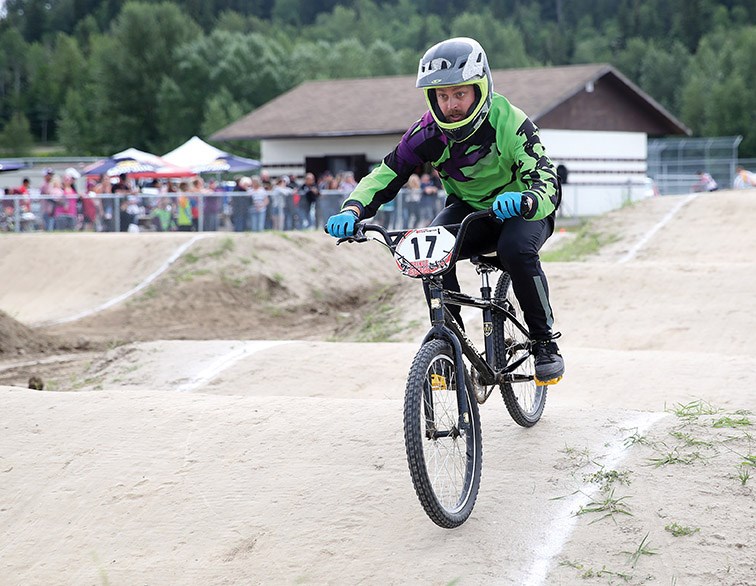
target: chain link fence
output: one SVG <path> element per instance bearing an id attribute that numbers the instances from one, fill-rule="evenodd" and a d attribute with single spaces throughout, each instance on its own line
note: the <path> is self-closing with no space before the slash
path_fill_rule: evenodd
<path id="1" fill-rule="evenodd" d="M 672 195 L 688 193 L 694 190 L 699 179 L 698 174 L 702 172 L 709 173 L 721 188 L 732 188 L 737 166 L 744 163 L 738 160 L 738 147 L 742 139 L 741 135 L 710 138 L 678 138 L 648 139 L 647 173 L 655 182 L 661 195 Z"/>

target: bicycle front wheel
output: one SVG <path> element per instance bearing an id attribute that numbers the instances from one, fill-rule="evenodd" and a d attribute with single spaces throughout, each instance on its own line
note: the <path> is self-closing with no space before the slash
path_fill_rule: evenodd
<path id="1" fill-rule="evenodd" d="M 516 378 L 511 382 L 506 382 L 501 385 L 501 393 L 508 411 L 515 422 L 524 427 L 530 427 L 539 421 L 545 406 L 547 391 L 547 385 L 537 385 L 534 378 L 535 368 L 529 336 L 525 334 L 502 312 L 494 311 L 492 320 L 495 361 L 496 368 L 500 369 L 520 359 L 525 359 L 519 367 L 512 373 Z M 522 310 L 511 287 L 511 276 L 503 271 L 498 280 L 494 296 L 520 323 L 524 323 Z"/>
<path id="2" fill-rule="evenodd" d="M 461 413 L 457 394 L 460 377 L 464 377 L 464 371 L 458 371 L 451 346 L 443 340 L 431 340 L 421 347 L 412 364 L 407 381 L 404 409 L 404 423 L 405 443 L 410 474 L 418 497 L 427 515 L 440 527 L 451 528 L 461 525 L 471 515 L 479 488 L 482 458 L 481 434 L 478 405 L 467 388 L 467 399 Z"/>

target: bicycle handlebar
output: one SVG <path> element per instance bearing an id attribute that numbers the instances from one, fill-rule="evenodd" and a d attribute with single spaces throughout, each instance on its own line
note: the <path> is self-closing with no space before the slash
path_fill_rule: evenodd
<path id="1" fill-rule="evenodd" d="M 356 225 L 355 234 L 350 237 L 341 238 L 337 241 L 337 245 L 343 242 L 364 242 L 368 240 L 365 233 L 370 232 L 377 232 L 382 238 L 393 254 L 400 239 L 411 229 L 392 231 L 386 230 L 386 228 L 378 224 L 372 224 L 364 222 L 358 222 Z M 492 209 L 486 209 L 471 213 L 465 217 L 461 223 L 449 225 L 432 226 L 435 227 L 442 227 L 452 232 L 456 231 L 456 236 L 451 258 L 449 264 L 450 267 L 455 265 L 458 258 L 460 249 L 468 228 L 470 224 L 477 220 L 489 218 L 496 218 Z"/>

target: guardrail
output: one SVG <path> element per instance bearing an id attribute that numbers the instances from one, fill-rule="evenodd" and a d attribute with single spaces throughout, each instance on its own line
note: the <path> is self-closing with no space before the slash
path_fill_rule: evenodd
<path id="1" fill-rule="evenodd" d="M 4 195 L 0 208 L 0 231 L 18 232 L 91 230 L 105 232 L 140 231 L 255 231 L 261 229 L 289 230 L 320 229 L 330 215 L 338 212 L 347 194 L 337 190 L 323 190 L 317 200 L 310 201 L 296 193 L 282 194 L 272 190 L 266 192 L 269 202 L 263 209 L 256 209 L 249 192 L 172 193 L 94 194 L 73 195 L 56 198 L 61 205 L 55 208 L 50 197 L 42 195 Z M 403 189 L 395 200 L 381 209 L 378 214 L 387 227 L 425 226 L 443 206 L 446 194 L 423 198 L 418 202 L 409 201 L 408 193 Z M 179 206 L 191 205 L 188 215 L 179 213 Z M 69 199 L 76 199 L 76 214 L 62 212 L 74 210 Z"/>

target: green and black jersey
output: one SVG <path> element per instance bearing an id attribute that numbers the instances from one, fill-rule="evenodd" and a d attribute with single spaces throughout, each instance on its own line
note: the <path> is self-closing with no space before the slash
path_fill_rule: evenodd
<path id="1" fill-rule="evenodd" d="M 506 192 L 519 192 L 529 195 L 536 204 L 523 216 L 529 220 L 539 220 L 554 212 L 559 203 L 559 190 L 556 172 L 540 141 L 537 128 L 523 112 L 509 103 L 505 97 L 494 93 L 488 117 L 471 137 L 462 142 L 450 141 L 428 112 L 407 131 L 398 145 L 370 174 L 363 178 L 343 206 L 356 205 L 361 209 L 360 218 L 372 217 L 381 205 L 393 199 L 412 173 L 421 165 L 428 162 L 437 169 L 446 193 L 455 196 L 477 210 L 491 208 L 497 195 Z"/>

